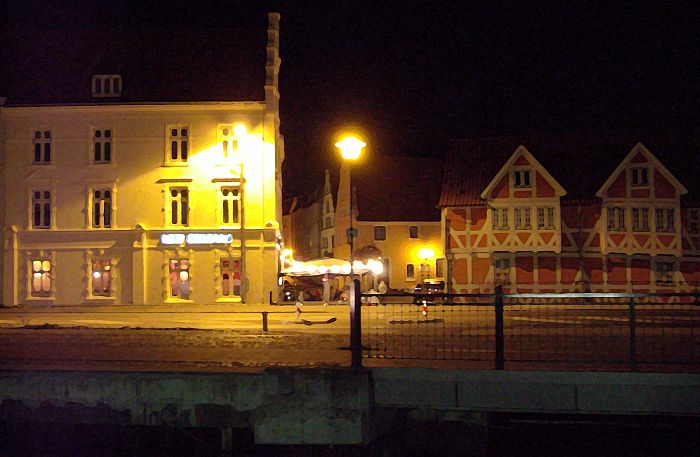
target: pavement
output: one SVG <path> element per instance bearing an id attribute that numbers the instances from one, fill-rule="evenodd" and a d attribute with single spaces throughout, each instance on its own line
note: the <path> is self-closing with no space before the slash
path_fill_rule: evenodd
<path id="1" fill-rule="evenodd" d="M 153 305 L 118 305 L 34 306 L 0 307 L 0 328 L 74 327 L 101 328 L 197 329 L 254 330 L 262 330 L 264 316 L 266 312 L 268 329 L 284 327 L 292 329 L 302 324 L 305 332 L 310 331 L 310 327 L 321 326 L 326 330 L 345 331 L 349 328 L 349 309 L 347 304 L 337 304 L 325 305 L 320 304 L 304 304 L 301 314 L 297 314 L 296 305 L 243 304 L 183 305 L 179 304 Z"/>

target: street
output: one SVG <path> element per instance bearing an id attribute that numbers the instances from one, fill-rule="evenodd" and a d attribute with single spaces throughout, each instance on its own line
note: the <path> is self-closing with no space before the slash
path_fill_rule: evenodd
<path id="1" fill-rule="evenodd" d="M 298 317 L 293 306 L 252 306 L 235 310 L 201 306 L 187 313 L 173 308 L 122 309 L 112 307 L 22 310 L 0 309 L 0 368 L 9 369 L 190 371 L 257 371 L 272 367 L 348 367 L 350 363 L 349 338 L 349 312 L 347 306 L 308 305 Z M 683 305 L 637 308 L 632 333 L 629 311 L 621 306 L 579 308 L 533 305 L 506 307 L 504 314 L 504 351 L 507 364 L 517 369 L 543 369 L 572 368 L 625 370 L 634 368 L 644 371 L 700 371 L 700 317 L 697 307 Z M 408 304 L 390 304 L 377 306 L 363 306 L 363 344 L 366 366 L 437 366 L 493 368 L 495 345 L 495 320 L 493 307 L 429 305 L 425 316 L 420 306 Z M 267 312 L 267 331 L 263 331 L 263 309 Z M 633 338 L 634 350 L 629 349 Z"/>

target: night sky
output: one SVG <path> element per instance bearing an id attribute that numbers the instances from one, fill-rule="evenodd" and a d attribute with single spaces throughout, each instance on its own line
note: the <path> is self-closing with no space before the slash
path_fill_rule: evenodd
<path id="1" fill-rule="evenodd" d="M 682 134 L 698 134 L 700 115 L 700 7 L 697 2 L 540 2 L 320 2 L 183 2 L 60 2 L 10 0 L 1 11 L 6 25 L 49 28 L 130 27 L 184 28 L 193 31 L 244 25 L 266 25 L 266 11 L 281 11 L 281 117 L 287 157 L 285 164 L 285 195 L 305 191 L 308 180 L 319 181 L 326 166 L 337 168 L 338 163 L 332 143 L 339 129 L 350 124 L 364 131 L 373 154 L 440 155 L 443 142 L 457 137 L 554 132 L 627 132 L 671 129 Z"/>

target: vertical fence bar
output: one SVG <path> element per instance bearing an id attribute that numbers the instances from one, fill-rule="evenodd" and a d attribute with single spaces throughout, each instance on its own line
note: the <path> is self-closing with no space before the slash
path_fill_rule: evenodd
<path id="1" fill-rule="evenodd" d="M 503 370 L 505 365 L 504 342 L 504 321 L 503 317 L 504 312 L 503 305 L 503 289 L 501 285 L 495 286 L 495 301 L 494 305 L 495 313 L 495 370 Z"/>
<path id="2" fill-rule="evenodd" d="M 350 305 L 351 333 L 350 337 L 351 347 L 351 366 L 354 371 L 359 371 L 362 367 L 362 343 L 361 320 L 361 309 L 362 305 L 361 300 L 361 292 L 360 281 L 357 279 L 353 279 L 351 283 L 350 294 Z"/>
<path id="3" fill-rule="evenodd" d="M 636 313 L 635 306 L 634 297 L 630 297 L 629 306 L 629 362 L 630 368 L 633 372 L 635 370 L 636 360 Z"/>

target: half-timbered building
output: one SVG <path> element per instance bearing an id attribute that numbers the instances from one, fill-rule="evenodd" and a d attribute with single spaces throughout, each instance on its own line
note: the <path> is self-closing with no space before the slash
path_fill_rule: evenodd
<path id="1" fill-rule="evenodd" d="M 667 137 L 642 139 L 569 136 L 550 138 L 491 138 L 453 141 L 449 144 L 440 203 L 447 270 L 447 286 L 450 292 L 489 292 L 499 283 L 508 291 L 531 292 L 593 291 L 694 291 L 700 284 L 700 249 L 698 185 L 696 156 L 691 151 L 698 146 Z"/>

